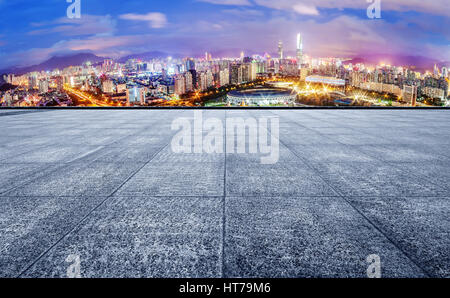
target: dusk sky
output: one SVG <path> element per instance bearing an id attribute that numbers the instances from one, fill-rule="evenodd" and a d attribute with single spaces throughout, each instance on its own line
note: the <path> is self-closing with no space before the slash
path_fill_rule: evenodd
<path id="1" fill-rule="evenodd" d="M 39 63 L 55 55 L 77 52 L 92 52 L 100 56 L 116 58 L 129 54 L 156 51 L 192 56 L 199 56 L 206 51 L 218 54 L 237 54 L 244 49 L 248 55 L 277 52 L 277 41 L 282 40 L 288 53 L 295 50 L 295 37 L 298 32 L 303 33 L 305 53 L 312 56 L 336 56 L 345 57 L 372 54 L 396 54 L 429 57 L 444 61 L 450 61 L 450 17 L 449 0 L 381 0 L 382 10 L 382 19 L 368 19 L 366 12 L 369 3 L 365 0 L 153 0 L 81 0 L 81 19 L 68 19 L 65 12 L 69 4 L 64 0 L 0 0 L 0 69 L 13 66 L 24 66 Z"/>

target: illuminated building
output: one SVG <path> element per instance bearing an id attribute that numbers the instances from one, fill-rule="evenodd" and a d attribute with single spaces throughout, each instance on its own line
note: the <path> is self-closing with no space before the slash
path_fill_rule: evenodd
<path id="1" fill-rule="evenodd" d="M 28 82 L 28 88 L 29 90 L 33 90 L 36 86 L 37 88 L 37 77 L 33 75 L 31 75 L 30 77 L 29 75 Z"/>
<path id="2" fill-rule="evenodd" d="M 184 76 L 185 78 L 185 91 L 188 92 L 192 92 L 194 90 L 193 77 L 191 72 L 186 72 Z"/>
<path id="3" fill-rule="evenodd" d="M 207 88 L 213 87 L 214 85 L 214 78 L 213 74 L 211 70 L 207 70 L 206 73 L 206 82 Z"/>
<path id="4" fill-rule="evenodd" d="M 186 70 L 188 71 L 195 70 L 196 68 L 195 62 L 193 58 L 190 58 L 186 60 Z"/>
<path id="5" fill-rule="evenodd" d="M 292 103 L 296 101 L 297 95 L 289 90 L 281 89 L 275 89 L 258 88 L 254 89 L 238 91 L 233 91 L 227 94 L 227 100 L 231 103 L 235 105 L 239 105 L 243 103 L 246 105 L 254 105 L 261 106 L 277 104 L 281 104 Z"/>
<path id="6" fill-rule="evenodd" d="M 231 79 L 231 84 L 233 85 L 237 85 L 242 83 L 243 81 L 243 70 L 240 64 L 235 64 L 231 65 L 231 75 L 230 73 Z"/>
<path id="7" fill-rule="evenodd" d="M 116 88 L 117 88 L 117 93 L 122 93 L 126 92 L 127 87 L 126 84 L 118 84 Z"/>
<path id="8" fill-rule="evenodd" d="M 302 35 L 299 33 L 297 36 L 297 63 L 300 68 L 303 63 L 303 42 Z"/>
<path id="9" fill-rule="evenodd" d="M 198 76 L 199 76 L 199 88 L 202 92 L 203 91 L 207 90 L 208 86 L 207 87 L 207 82 L 206 73 L 204 72 L 200 72 Z"/>
<path id="10" fill-rule="evenodd" d="M 417 86 L 410 86 L 404 85 L 402 92 L 402 100 L 408 103 L 412 106 L 416 106 L 417 94 Z"/>
<path id="11" fill-rule="evenodd" d="M 246 63 L 241 65 L 242 73 L 242 79 L 241 83 L 247 82 L 250 81 L 250 65 Z"/>
<path id="12" fill-rule="evenodd" d="M 39 93 L 47 93 L 49 88 L 49 84 L 47 80 L 45 79 L 41 79 L 39 82 Z"/>
<path id="13" fill-rule="evenodd" d="M 270 82 L 266 82 L 265 85 L 266 86 L 274 88 L 276 88 L 291 89 L 293 87 L 293 83 L 291 82 L 276 81 L 272 81 Z"/>
<path id="14" fill-rule="evenodd" d="M 279 59 L 284 59 L 283 44 L 281 40 L 278 45 L 278 49 Z"/>
<path id="15" fill-rule="evenodd" d="M 422 93 L 427 96 L 431 98 L 439 99 L 443 100 L 445 98 L 446 94 L 445 90 L 437 88 L 431 87 L 426 87 L 422 88 Z"/>
<path id="16" fill-rule="evenodd" d="M 56 78 L 56 82 L 57 90 L 60 92 L 62 92 L 64 88 L 63 82 L 63 78 L 62 77 L 58 77 Z"/>
<path id="17" fill-rule="evenodd" d="M 448 68 L 447 67 L 443 67 L 442 70 L 442 77 L 444 78 L 448 78 L 449 74 Z"/>
<path id="18" fill-rule="evenodd" d="M 365 82 L 360 84 L 360 88 L 365 90 L 378 92 L 379 93 L 387 93 L 392 94 L 397 96 L 401 96 L 402 94 L 402 89 L 398 86 L 394 84 L 389 84 L 374 82 Z"/>
<path id="19" fill-rule="evenodd" d="M 105 93 L 112 94 L 116 92 L 116 87 L 113 81 L 111 80 L 105 80 L 102 84 L 102 91 Z"/>
<path id="20" fill-rule="evenodd" d="M 250 62 L 250 66 L 249 79 L 251 81 L 255 81 L 257 78 L 258 68 L 258 64 L 256 62 L 252 62 L 251 64 Z"/>
<path id="21" fill-rule="evenodd" d="M 345 86 L 345 80 L 333 78 L 334 77 L 315 76 L 310 76 L 306 77 L 306 82 L 313 83 L 319 83 L 328 85 L 341 86 Z"/>
<path id="22" fill-rule="evenodd" d="M 5 92 L 7 93 L 5 94 L 3 99 L 7 106 L 11 106 L 12 104 L 13 97 L 12 96 L 9 92 Z"/>
<path id="23" fill-rule="evenodd" d="M 309 69 L 307 68 L 301 68 L 300 71 L 300 80 L 305 81 L 307 76 L 309 75 Z"/>
<path id="24" fill-rule="evenodd" d="M 133 105 L 143 105 L 145 104 L 146 96 L 146 92 L 145 88 L 134 86 L 133 88 L 129 89 L 127 89 L 127 100 L 128 104 Z"/>
<path id="25" fill-rule="evenodd" d="M 225 70 L 221 70 L 219 74 L 219 85 L 221 86 L 225 86 L 230 84 L 230 73 L 228 69 L 223 69 Z"/>
<path id="26" fill-rule="evenodd" d="M 175 77 L 175 94 L 180 96 L 186 93 L 186 89 L 185 76 L 183 75 L 179 75 Z"/>

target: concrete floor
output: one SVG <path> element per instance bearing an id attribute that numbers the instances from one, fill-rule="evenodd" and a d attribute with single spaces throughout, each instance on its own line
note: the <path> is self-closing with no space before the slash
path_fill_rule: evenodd
<path id="1" fill-rule="evenodd" d="M 63 110 L 32 113 L 0 115 L 0 277 L 65 277 L 70 263 L 65 261 L 70 254 L 80 256 L 82 277 L 367 277 L 366 257 L 372 254 L 380 255 L 382 277 L 450 277 L 450 115 L 448 111 L 334 110 L 212 110 L 202 112 L 206 118 L 280 116 L 280 161 L 272 165 L 262 165 L 257 154 L 174 154 L 169 146 L 175 131 L 171 131 L 172 120 L 178 117 L 193 117 L 193 111 L 185 110 L 116 110 Z"/>

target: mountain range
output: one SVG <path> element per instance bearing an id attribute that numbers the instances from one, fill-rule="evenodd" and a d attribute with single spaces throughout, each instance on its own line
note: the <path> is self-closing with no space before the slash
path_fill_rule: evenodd
<path id="1" fill-rule="evenodd" d="M 62 69 L 71 66 L 82 65 L 84 62 L 89 61 L 93 63 L 97 63 L 102 61 L 106 58 L 99 57 L 93 54 L 89 53 L 78 53 L 78 54 L 55 56 L 39 64 L 26 67 L 18 67 L 2 70 L 0 70 L 0 74 L 3 73 L 9 73 L 18 75 L 22 75 L 30 72 L 39 71 L 49 71 L 57 68 Z"/>

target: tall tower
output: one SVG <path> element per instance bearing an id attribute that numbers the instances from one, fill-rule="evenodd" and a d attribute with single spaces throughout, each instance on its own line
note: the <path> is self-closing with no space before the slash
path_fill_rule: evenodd
<path id="1" fill-rule="evenodd" d="M 299 67 L 302 65 L 303 61 L 303 42 L 302 35 L 299 33 L 297 36 L 297 59 Z"/>
<path id="2" fill-rule="evenodd" d="M 278 48 L 278 52 L 280 60 L 284 59 L 283 44 L 283 42 L 281 41 L 279 41 Z"/>

